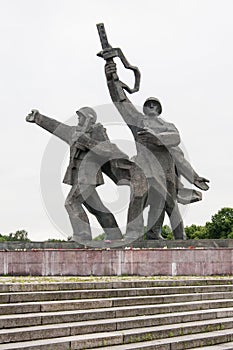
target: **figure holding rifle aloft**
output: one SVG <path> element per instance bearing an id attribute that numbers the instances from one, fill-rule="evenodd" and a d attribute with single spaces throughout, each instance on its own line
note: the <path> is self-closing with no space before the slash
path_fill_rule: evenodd
<path id="1" fill-rule="evenodd" d="M 111 98 L 116 107 L 133 134 L 136 144 L 137 154 L 134 160 L 137 164 L 143 170 L 148 182 L 149 188 L 144 201 L 141 205 L 142 211 L 148 204 L 150 207 L 147 226 L 147 239 L 157 239 L 161 238 L 161 228 L 163 223 L 165 212 L 168 214 L 175 239 L 185 239 L 185 235 L 184 231 L 182 218 L 178 207 L 177 198 L 184 203 L 193 202 L 201 199 L 201 194 L 200 192 L 183 188 L 179 180 L 178 175 L 182 175 L 187 178 L 189 182 L 193 183 L 198 187 L 204 190 L 208 189 L 207 179 L 198 176 L 191 166 L 184 158 L 182 151 L 178 146 L 180 143 L 180 136 L 178 131 L 174 124 L 167 122 L 160 118 L 162 111 L 162 107 L 160 101 L 155 98 L 148 98 L 144 104 L 143 109 L 143 114 L 139 112 L 125 94 L 125 89 L 129 94 L 139 90 L 140 74 L 137 68 L 130 65 L 122 53 L 121 49 L 114 49 L 109 45 L 103 24 L 97 25 L 101 41 L 103 51 L 98 55 L 106 60 L 105 72 L 107 83 Z M 125 67 L 133 70 L 135 75 L 135 87 L 131 89 L 119 80 L 116 65 L 112 59 L 117 56 L 120 57 Z M 127 236 L 133 236 L 136 228 L 128 221 Z M 178 189 L 181 188 L 181 190 L 178 197 Z"/>

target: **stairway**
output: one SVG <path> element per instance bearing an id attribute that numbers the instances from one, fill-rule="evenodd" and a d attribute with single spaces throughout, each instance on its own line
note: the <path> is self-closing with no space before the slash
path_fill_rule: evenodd
<path id="1" fill-rule="evenodd" d="M 0 350 L 14 349 L 41 350 L 67 350 L 71 349 L 126 350 L 148 349 L 171 350 L 197 349 L 208 350 L 233 349 L 233 279 L 229 278 L 183 279 L 167 279 L 152 280 L 118 280 L 106 282 L 82 282 L 34 283 L 12 283 L 0 284 Z"/>

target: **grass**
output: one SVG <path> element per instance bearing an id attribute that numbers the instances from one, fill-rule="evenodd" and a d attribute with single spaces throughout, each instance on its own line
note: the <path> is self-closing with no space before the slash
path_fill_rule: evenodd
<path id="1" fill-rule="evenodd" d="M 213 279 L 220 280 L 226 278 L 233 278 L 233 276 L 145 276 L 147 277 L 141 276 L 0 276 L 0 284 L 11 283 L 43 283 L 66 282 L 102 282 L 125 281 L 133 281 L 140 280 L 138 281 L 149 280 L 162 280 L 160 281 L 167 280 L 171 281 L 184 280 L 198 280 L 196 279 L 204 280 L 208 279 L 209 280 Z"/>

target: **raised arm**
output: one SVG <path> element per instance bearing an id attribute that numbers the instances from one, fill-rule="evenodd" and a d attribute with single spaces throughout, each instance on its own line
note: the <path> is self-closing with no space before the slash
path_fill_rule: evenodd
<path id="1" fill-rule="evenodd" d="M 71 143 L 72 135 L 72 127 L 64 124 L 54 119 L 45 116 L 41 114 L 40 114 L 38 110 L 32 110 L 30 114 L 26 117 L 26 121 L 30 122 L 35 123 L 46 130 L 58 137 L 64 141 L 69 144 Z"/>
<path id="2" fill-rule="evenodd" d="M 105 65 L 105 73 L 107 81 L 107 84 L 111 98 L 116 107 L 123 118 L 128 125 L 136 125 L 141 127 L 143 120 L 143 115 L 139 112 L 128 98 L 125 93 L 122 82 L 119 79 L 117 73 L 116 64 L 112 62 L 108 63 L 108 61 Z"/>

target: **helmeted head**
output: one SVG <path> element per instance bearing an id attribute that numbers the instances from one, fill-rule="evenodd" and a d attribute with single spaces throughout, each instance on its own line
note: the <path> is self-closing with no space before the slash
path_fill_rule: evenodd
<path id="1" fill-rule="evenodd" d="M 157 98 L 151 97 L 145 101 L 145 102 L 143 106 L 143 113 L 148 116 L 152 117 L 156 117 L 162 113 L 162 106 L 160 102 Z"/>
<path id="2" fill-rule="evenodd" d="M 90 119 L 92 124 L 94 124 L 95 123 L 97 119 L 97 115 L 95 111 L 90 107 L 83 107 L 77 111 L 76 112 L 77 116 L 78 114 L 79 121 L 79 125 L 82 126 L 84 125 L 87 118 Z"/>

